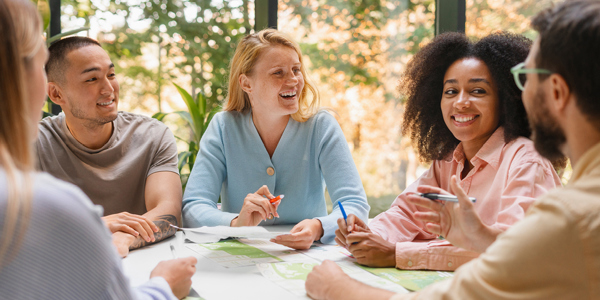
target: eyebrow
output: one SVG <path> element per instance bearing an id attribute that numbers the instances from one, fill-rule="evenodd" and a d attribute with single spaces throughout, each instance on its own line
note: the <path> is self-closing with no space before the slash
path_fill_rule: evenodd
<path id="1" fill-rule="evenodd" d="M 487 85 L 491 85 L 491 83 L 487 80 L 483 78 L 473 78 L 468 81 L 470 83 L 474 83 L 483 82 L 489 84 Z M 445 85 L 449 83 L 457 84 L 459 82 L 455 79 L 449 79 L 444 82 L 444 86 Z"/>
<path id="2" fill-rule="evenodd" d="M 93 68 L 90 68 L 83 70 L 81 74 L 83 74 L 96 71 L 100 71 L 100 68 L 96 67 L 91 67 Z M 114 67 L 114 63 L 112 63 L 109 65 L 109 69 L 115 68 Z"/>

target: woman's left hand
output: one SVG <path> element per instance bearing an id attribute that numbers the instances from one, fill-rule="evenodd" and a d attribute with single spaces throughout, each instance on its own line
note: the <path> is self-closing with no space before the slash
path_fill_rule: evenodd
<path id="1" fill-rule="evenodd" d="M 317 219 L 305 219 L 292 228 L 289 234 L 277 236 L 277 237 L 270 241 L 292 248 L 297 249 L 309 249 L 313 242 L 320 239 L 323 235 L 323 231 L 321 222 Z"/>

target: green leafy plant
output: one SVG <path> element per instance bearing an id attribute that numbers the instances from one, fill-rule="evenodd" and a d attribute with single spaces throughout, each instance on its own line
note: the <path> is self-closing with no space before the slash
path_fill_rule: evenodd
<path id="1" fill-rule="evenodd" d="M 188 139 L 184 139 L 176 136 L 177 139 L 184 141 L 188 145 L 187 150 L 179 152 L 178 157 L 178 166 L 183 187 L 185 188 L 187 181 L 192 170 L 199 150 L 200 150 L 199 144 L 200 140 L 212 118 L 221 109 L 218 106 L 209 111 L 206 98 L 202 93 L 198 93 L 194 101 L 192 95 L 178 85 L 174 84 L 186 104 L 188 111 L 179 111 L 168 113 L 159 112 L 151 116 L 159 121 L 163 121 L 166 116 L 170 114 L 176 114 L 188 123 L 192 131 L 192 137 Z"/>

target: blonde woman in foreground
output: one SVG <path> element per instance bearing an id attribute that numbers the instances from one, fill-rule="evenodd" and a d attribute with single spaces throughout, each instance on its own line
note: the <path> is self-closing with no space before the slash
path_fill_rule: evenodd
<path id="1" fill-rule="evenodd" d="M 110 234 L 103 224 L 98 210 L 84 194 L 76 187 L 45 174 L 35 172 L 32 149 L 37 133 L 37 125 L 45 99 L 46 81 L 44 68 L 48 55 L 42 36 L 41 20 L 32 2 L 28 0 L 0 0 L 0 107 L 0 213 L 0 293 L 3 299 L 169 299 L 182 298 L 188 294 L 195 269 L 196 259 L 192 257 L 162 262 L 153 270 L 150 281 L 133 290 L 123 274 L 116 250 L 112 247 Z"/>

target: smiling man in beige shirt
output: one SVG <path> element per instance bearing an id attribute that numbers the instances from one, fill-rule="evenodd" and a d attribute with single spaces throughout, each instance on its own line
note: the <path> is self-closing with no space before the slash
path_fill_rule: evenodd
<path id="1" fill-rule="evenodd" d="M 566 299 L 600 299 L 600 96 L 597 91 L 600 84 L 600 0 L 574 0 L 565 2 L 539 13 L 532 21 L 532 25 L 540 34 L 524 64 L 513 67 L 513 72 L 526 78 L 526 82 L 516 82 L 523 90 L 523 99 L 533 131 L 533 139 L 538 152 L 550 160 L 565 153 L 569 157 L 574 168 L 570 183 L 563 188 L 556 189 L 538 199 L 530 209 L 526 217 L 505 232 L 497 235 L 482 223 L 462 189 L 453 182 L 453 191 L 459 198 L 459 204 L 443 204 L 415 196 L 408 199 L 411 203 L 429 208 L 430 212 L 421 213 L 419 219 L 429 223 L 428 230 L 441 235 L 457 246 L 482 253 L 480 257 L 460 267 L 452 279 L 433 284 L 416 293 L 395 295 L 391 292 L 367 286 L 347 277 L 335 263 L 328 261 L 314 268 L 307 278 L 306 286 L 308 295 L 316 299 Z"/>

